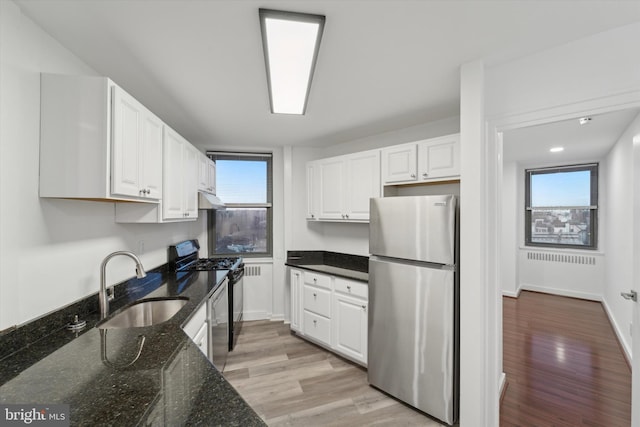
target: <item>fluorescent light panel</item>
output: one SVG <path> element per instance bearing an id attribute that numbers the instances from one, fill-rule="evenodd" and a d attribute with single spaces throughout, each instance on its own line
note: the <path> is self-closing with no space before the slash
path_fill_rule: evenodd
<path id="1" fill-rule="evenodd" d="M 305 114 L 307 101 L 325 20 L 325 16 L 271 10 L 267 9 L 259 9 L 259 13 L 262 33 L 263 45 L 272 113 L 287 114 Z"/>

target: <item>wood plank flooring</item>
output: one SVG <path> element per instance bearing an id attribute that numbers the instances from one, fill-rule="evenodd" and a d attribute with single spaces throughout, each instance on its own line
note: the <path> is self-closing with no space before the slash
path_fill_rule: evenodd
<path id="1" fill-rule="evenodd" d="M 224 373 L 225 377 L 266 423 L 271 426 L 441 426 L 438 422 L 389 397 L 368 385 L 366 370 L 290 333 L 289 326 L 281 322 L 255 321 L 244 323 L 236 348 L 230 353 Z"/>
<path id="2" fill-rule="evenodd" d="M 501 406 L 501 426 L 630 426 L 631 408 L 631 373 L 601 303 L 532 292 L 522 292 L 518 299 L 503 297 L 503 366 L 508 382 Z"/>
<path id="3" fill-rule="evenodd" d="M 607 427 L 630 426 L 631 402 L 631 374 L 609 322 L 600 303 L 523 291 L 518 299 L 503 298 L 504 366 L 508 383 L 501 405 L 501 427 L 517 426 L 603 426 Z M 230 355 L 224 375 L 269 426 L 440 426 L 438 422 L 390 398 L 367 384 L 366 370 L 291 334 L 284 322 L 257 321 L 244 323 L 237 347 Z"/>

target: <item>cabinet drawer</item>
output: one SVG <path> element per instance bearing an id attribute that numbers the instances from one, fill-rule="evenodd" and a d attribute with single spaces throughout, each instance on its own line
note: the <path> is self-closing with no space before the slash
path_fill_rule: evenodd
<path id="1" fill-rule="evenodd" d="M 336 278 L 334 284 L 336 291 L 349 295 L 356 296 L 364 299 L 368 299 L 368 285 L 361 282 L 357 282 L 339 278 Z"/>
<path id="2" fill-rule="evenodd" d="M 328 276 L 311 272 L 305 271 L 304 274 L 304 283 L 325 288 L 327 289 L 331 289 L 331 276 Z"/>
<path id="3" fill-rule="evenodd" d="M 330 317 L 331 311 L 331 291 L 306 285 L 305 284 L 304 289 L 303 305 L 304 309 L 326 317 Z"/>
<path id="4" fill-rule="evenodd" d="M 326 318 L 307 311 L 305 309 L 304 316 L 304 327 L 305 335 L 331 346 L 331 324 L 330 320 Z"/>

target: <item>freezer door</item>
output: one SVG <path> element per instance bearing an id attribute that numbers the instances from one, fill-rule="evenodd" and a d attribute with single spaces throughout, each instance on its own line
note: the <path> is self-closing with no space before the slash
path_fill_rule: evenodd
<path id="1" fill-rule="evenodd" d="M 369 295 L 370 309 L 368 322 L 368 379 L 370 384 L 440 420 L 452 424 L 457 418 L 457 359 L 455 342 L 457 323 L 456 319 L 454 272 L 449 270 L 427 268 L 409 264 L 394 263 L 372 258 L 369 263 Z"/>
<path id="2" fill-rule="evenodd" d="M 370 254 L 404 259 L 451 265 L 455 264 L 456 212 L 457 197 L 453 195 L 441 196 L 419 196 L 375 198 L 370 199 L 370 233 L 369 248 Z"/>

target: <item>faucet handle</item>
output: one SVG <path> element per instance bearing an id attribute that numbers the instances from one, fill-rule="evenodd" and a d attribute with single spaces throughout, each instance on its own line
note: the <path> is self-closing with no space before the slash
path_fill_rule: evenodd
<path id="1" fill-rule="evenodd" d="M 115 296 L 114 287 L 109 287 L 111 288 L 107 288 L 107 295 L 108 301 L 110 301 L 114 300 Z"/>

